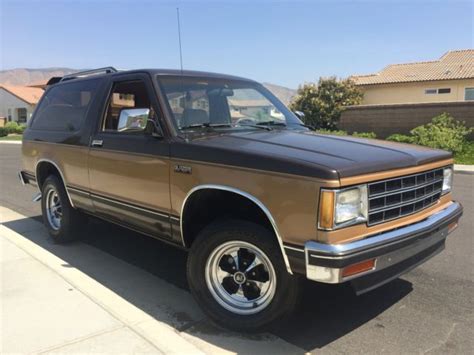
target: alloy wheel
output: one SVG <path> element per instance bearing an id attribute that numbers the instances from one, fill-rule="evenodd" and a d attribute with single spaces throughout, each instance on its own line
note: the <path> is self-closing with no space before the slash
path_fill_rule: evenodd
<path id="1" fill-rule="evenodd" d="M 212 251 L 206 264 L 205 275 L 208 288 L 215 300 L 222 306 L 228 310 L 236 314 L 246 315 L 258 313 L 270 304 L 275 294 L 276 288 L 276 273 L 270 260 L 261 249 L 249 243 L 241 241 L 231 241 L 220 245 Z"/>
<path id="2" fill-rule="evenodd" d="M 55 189 L 51 189 L 47 191 L 45 203 L 48 222 L 52 229 L 56 230 L 56 231 L 60 229 L 61 225 L 62 213 L 62 207 L 60 199 L 58 194 Z"/>

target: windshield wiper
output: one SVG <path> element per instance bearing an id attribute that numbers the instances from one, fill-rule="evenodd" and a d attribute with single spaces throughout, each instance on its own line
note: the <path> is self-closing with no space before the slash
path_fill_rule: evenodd
<path id="1" fill-rule="evenodd" d="M 307 125 L 303 123 L 300 123 L 297 125 L 307 128 L 312 131 L 315 131 L 316 129 L 315 127 L 311 125 Z"/>
<path id="2" fill-rule="evenodd" d="M 207 123 L 204 123 L 200 124 L 194 124 L 186 126 L 180 127 L 180 130 L 184 130 L 198 128 L 206 128 L 211 129 L 221 127 L 232 127 L 232 124 L 224 123 L 219 123 L 213 124 Z M 261 129 L 269 131 L 273 130 L 272 129 L 271 127 L 253 124 L 239 124 L 235 126 L 245 127 L 249 127 Z"/>
<path id="3" fill-rule="evenodd" d="M 271 127 L 258 125 L 256 124 L 237 124 L 237 126 L 242 127 L 248 127 L 262 129 L 269 131 L 273 130 L 272 129 Z"/>
<path id="4" fill-rule="evenodd" d="M 265 126 L 286 126 L 286 124 L 282 122 L 279 122 L 272 120 L 268 121 L 265 121 L 256 123 L 256 125 Z"/>
<path id="5" fill-rule="evenodd" d="M 197 128 L 212 128 L 210 129 L 217 127 L 231 127 L 231 125 L 226 123 L 217 123 L 213 124 L 207 123 L 203 123 L 199 124 L 193 124 L 185 126 L 180 127 L 181 131 L 182 130 Z"/>

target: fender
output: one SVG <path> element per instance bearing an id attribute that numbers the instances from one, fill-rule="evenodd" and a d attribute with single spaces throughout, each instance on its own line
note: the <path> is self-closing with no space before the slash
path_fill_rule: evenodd
<path id="1" fill-rule="evenodd" d="M 196 186 L 190 190 L 184 199 L 181 208 L 180 220 L 180 224 L 181 236 L 183 245 L 185 245 L 184 239 L 183 222 L 183 215 L 186 204 L 189 198 L 196 192 L 200 190 L 212 189 L 230 192 L 240 195 L 251 201 L 260 208 L 267 217 L 271 224 L 279 245 L 283 258 L 288 274 L 293 274 L 290 265 L 288 258 L 284 249 L 283 242 L 282 238 L 280 234 L 276 223 L 270 212 L 262 202 L 252 195 L 248 193 L 232 187 L 221 185 L 209 184 L 205 184 Z"/>
<path id="2" fill-rule="evenodd" d="M 48 163 L 52 165 L 56 168 L 60 175 L 60 177 L 62 181 L 65 188 L 68 199 L 72 207 L 75 208 L 67 187 L 66 181 L 62 172 L 58 165 L 53 161 L 48 159 L 42 159 L 38 160 L 35 166 L 35 172 L 36 178 L 38 182 L 38 188 L 41 194 L 40 185 L 38 179 L 38 168 L 41 162 L 42 163 Z"/>

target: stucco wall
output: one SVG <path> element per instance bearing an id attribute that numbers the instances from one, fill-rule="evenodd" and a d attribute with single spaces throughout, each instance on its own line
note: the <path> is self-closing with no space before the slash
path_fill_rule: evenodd
<path id="1" fill-rule="evenodd" d="M 467 80 L 431 81 L 433 82 L 411 83 L 389 84 L 360 86 L 364 94 L 363 105 L 378 104 L 396 104 L 413 103 L 436 102 L 464 101 L 465 88 L 474 88 L 474 78 Z M 452 93 L 446 94 L 425 94 L 425 89 L 438 89 L 441 88 L 450 88 Z"/>
<path id="2" fill-rule="evenodd" d="M 339 128 L 347 131 L 351 133 L 355 131 L 362 132 L 375 132 L 379 138 L 385 138 L 390 135 L 396 133 L 408 134 L 410 130 L 416 127 L 430 122 L 432 118 L 444 112 L 450 113 L 457 120 L 465 121 L 467 126 L 474 127 L 474 101 L 467 101 L 463 102 L 439 103 L 417 104 L 387 105 L 364 105 L 348 107 L 342 114 L 340 119 Z M 470 137 L 474 138 L 474 135 Z"/>
<path id="3" fill-rule="evenodd" d="M 12 110 L 11 111 L 11 115 L 12 121 L 18 121 L 18 117 L 17 108 L 23 108 L 27 109 L 27 119 L 30 119 L 34 109 L 34 105 L 31 105 L 13 95 L 2 88 L 0 88 L 0 117 L 6 117 L 8 120 L 8 109 Z"/>

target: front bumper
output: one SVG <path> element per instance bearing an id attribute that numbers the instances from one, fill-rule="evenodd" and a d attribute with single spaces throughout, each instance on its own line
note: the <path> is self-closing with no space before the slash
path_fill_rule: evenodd
<path id="1" fill-rule="evenodd" d="M 307 278 L 316 281 L 326 283 L 339 283 L 351 281 L 357 293 L 363 293 L 379 286 L 401 275 L 435 255 L 444 249 L 445 239 L 450 231 L 448 227 L 459 219 L 463 211 L 461 204 L 454 202 L 446 208 L 432 215 L 423 221 L 353 242 L 341 244 L 324 244 L 312 241 L 305 242 L 305 265 Z M 375 259 L 375 263 L 372 269 L 349 276 L 344 276 L 344 268 L 370 259 Z"/>

